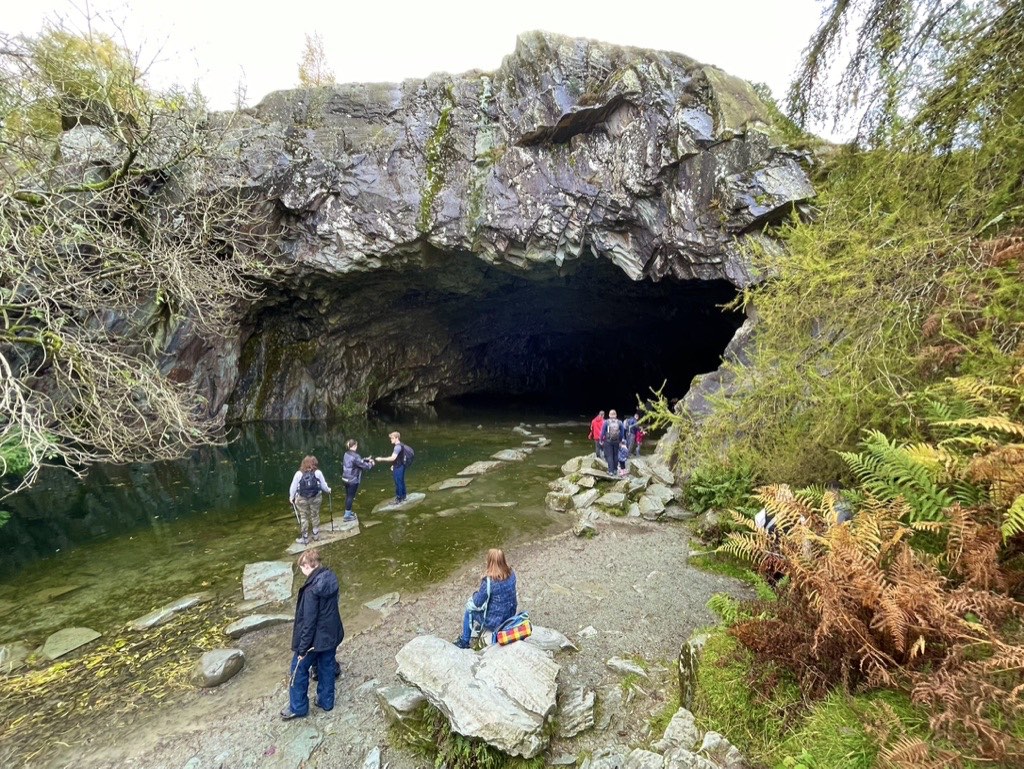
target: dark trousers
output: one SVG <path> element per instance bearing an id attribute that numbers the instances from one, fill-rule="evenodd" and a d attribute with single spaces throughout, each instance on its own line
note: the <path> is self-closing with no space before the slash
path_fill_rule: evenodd
<path id="1" fill-rule="evenodd" d="M 602 445 L 600 440 L 594 440 L 595 450 L 595 454 L 598 458 L 602 456 Z"/>
<path id="2" fill-rule="evenodd" d="M 404 465 L 394 468 L 393 473 L 395 485 L 396 498 L 399 502 L 404 501 L 407 495 L 406 491 L 405 476 L 406 467 Z"/>
<path id="3" fill-rule="evenodd" d="M 292 712 L 299 716 L 306 716 L 309 710 L 308 687 L 311 667 L 315 664 L 317 669 L 317 699 L 322 709 L 329 710 L 334 707 L 335 693 L 335 658 L 336 648 L 322 651 L 311 651 L 299 660 L 298 654 L 293 654 L 290 670 L 291 675 L 289 687 L 289 705 Z"/>
<path id="4" fill-rule="evenodd" d="M 620 445 L 619 441 L 613 442 L 609 440 L 604 443 L 605 460 L 606 459 L 609 474 L 616 474 L 618 466 L 618 454 Z"/>
<path id="5" fill-rule="evenodd" d="M 348 483 L 344 485 L 346 490 L 345 513 L 353 512 L 353 503 L 359 488 L 359 483 Z"/>

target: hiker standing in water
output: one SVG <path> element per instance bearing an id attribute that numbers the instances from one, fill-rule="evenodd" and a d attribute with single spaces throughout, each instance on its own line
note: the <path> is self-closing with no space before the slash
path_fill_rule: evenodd
<path id="1" fill-rule="evenodd" d="M 393 445 L 393 453 L 387 457 L 375 457 L 374 462 L 390 462 L 393 474 L 396 494 L 394 504 L 400 504 L 405 501 L 407 495 L 405 482 L 406 460 L 405 448 L 401 442 L 400 432 L 395 431 L 388 435 Z"/>
<path id="2" fill-rule="evenodd" d="M 320 512 L 323 492 L 332 493 L 322 473 L 318 468 L 318 459 L 312 455 L 307 455 L 303 460 L 290 485 L 289 498 L 299 520 L 300 535 L 295 541 L 304 545 L 309 543 L 307 533 L 311 530 L 313 541 L 319 540 Z"/>
<path id="3" fill-rule="evenodd" d="M 588 437 L 594 441 L 595 451 L 597 458 L 602 456 L 601 436 L 604 422 L 605 413 L 602 409 L 591 422 L 591 426 L 590 433 Z"/>
<path id="4" fill-rule="evenodd" d="M 601 432 L 601 438 L 603 442 L 608 471 L 609 475 L 617 475 L 618 459 L 620 444 L 624 437 L 624 430 L 622 421 L 617 418 L 617 412 L 613 409 L 608 412 L 608 419 L 604 421 Z"/>

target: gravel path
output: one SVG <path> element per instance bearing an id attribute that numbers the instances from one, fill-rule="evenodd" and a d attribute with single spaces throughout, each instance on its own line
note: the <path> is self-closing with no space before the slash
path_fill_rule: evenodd
<path id="1" fill-rule="evenodd" d="M 713 620 L 704 604 L 714 592 L 743 592 L 738 582 L 687 567 L 688 536 L 684 525 L 613 520 L 600 525 L 600 534 L 591 540 L 578 539 L 568 532 L 508 551 L 509 559 L 518 576 L 520 607 L 528 610 L 534 623 L 563 631 L 578 645 L 579 651 L 558 653 L 560 686 L 577 682 L 596 690 L 604 728 L 552 745 L 552 755 L 578 752 L 616 743 L 638 745 L 648 741 L 647 721 L 675 695 L 675 663 L 681 642 L 697 627 Z M 88 745 L 79 745 L 57 765 L 89 768 L 231 769 L 299 766 L 299 757 L 316 745 L 305 767 L 360 767 L 367 751 L 379 745 L 391 769 L 417 769 L 428 765 L 424 759 L 388 745 L 387 727 L 372 693 L 376 686 L 395 682 L 395 654 L 408 640 L 425 631 L 447 639 L 456 637 L 465 600 L 477 584 L 482 563 L 415 597 L 405 597 L 388 617 L 345 640 L 339 655 L 343 666 L 336 708 L 329 714 L 313 708 L 310 717 L 282 723 L 277 714 L 287 701 L 285 670 L 291 626 L 281 626 L 241 639 L 247 654 L 247 669 L 233 681 L 180 707 L 114 731 Z M 612 656 L 643 658 L 650 667 L 650 680 L 628 686 L 603 663 Z M 590 625 L 599 632 L 579 636 Z"/>

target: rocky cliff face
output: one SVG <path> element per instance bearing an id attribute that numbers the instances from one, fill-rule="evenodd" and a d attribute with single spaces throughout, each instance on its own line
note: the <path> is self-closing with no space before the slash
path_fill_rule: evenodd
<path id="1" fill-rule="evenodd" d="M 608 339 L 638 314 L 647 356 L 687 355 L 686 333 L 722 297 L 701 301 L 699 282 L 674 295 L 683 280 L 741 287 L 756 279 L 743 255 L 743 246 L 813 193 L 797 154 L 775 142 L 768 112 L 749 84 L 679 54 L 629 48 L 541 33 L 528 33 L 496 72 L 441 75 L 395 84 L 357 84 L 273 93 L 230 126 L 226 146 L 236 160 L 224 173 L 224 184 L 248 187 L 276 202 L 281 221 L 283 258 L 291 264 L 287 278 L 258 306 L 245 309 L 238 339 L 214 343 L 199 341 L 182 328 L 172 342 L 166 368 L 179 378 L 190 378 L 211 399 L 211 411 L 237 419 L 320 418 L 361 410 L 380 400 L 424 401 L 468 391 L 541 391 L 567 362 L 587 370 L 584 349 Z M 718 353 L 739 322 L 729 321 L 716 344 Z"/>

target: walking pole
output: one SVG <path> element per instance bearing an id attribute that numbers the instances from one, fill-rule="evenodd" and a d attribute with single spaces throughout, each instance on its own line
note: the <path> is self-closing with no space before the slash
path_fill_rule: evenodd
<path id="1" fill-rule="evenodd" d="M 302 535 L 302 524 L 300 515 L 293 501 L 291 501 L 291 507 L 296 518 L 297 523 L 299 528 L 299 534 Z"/>
<path id="2" fill-rule="evenodd" d="M 333 506 L 333 494 L 328 492 L 330 514 L 331 518 L 331 531 L 334 532 Z"/>

